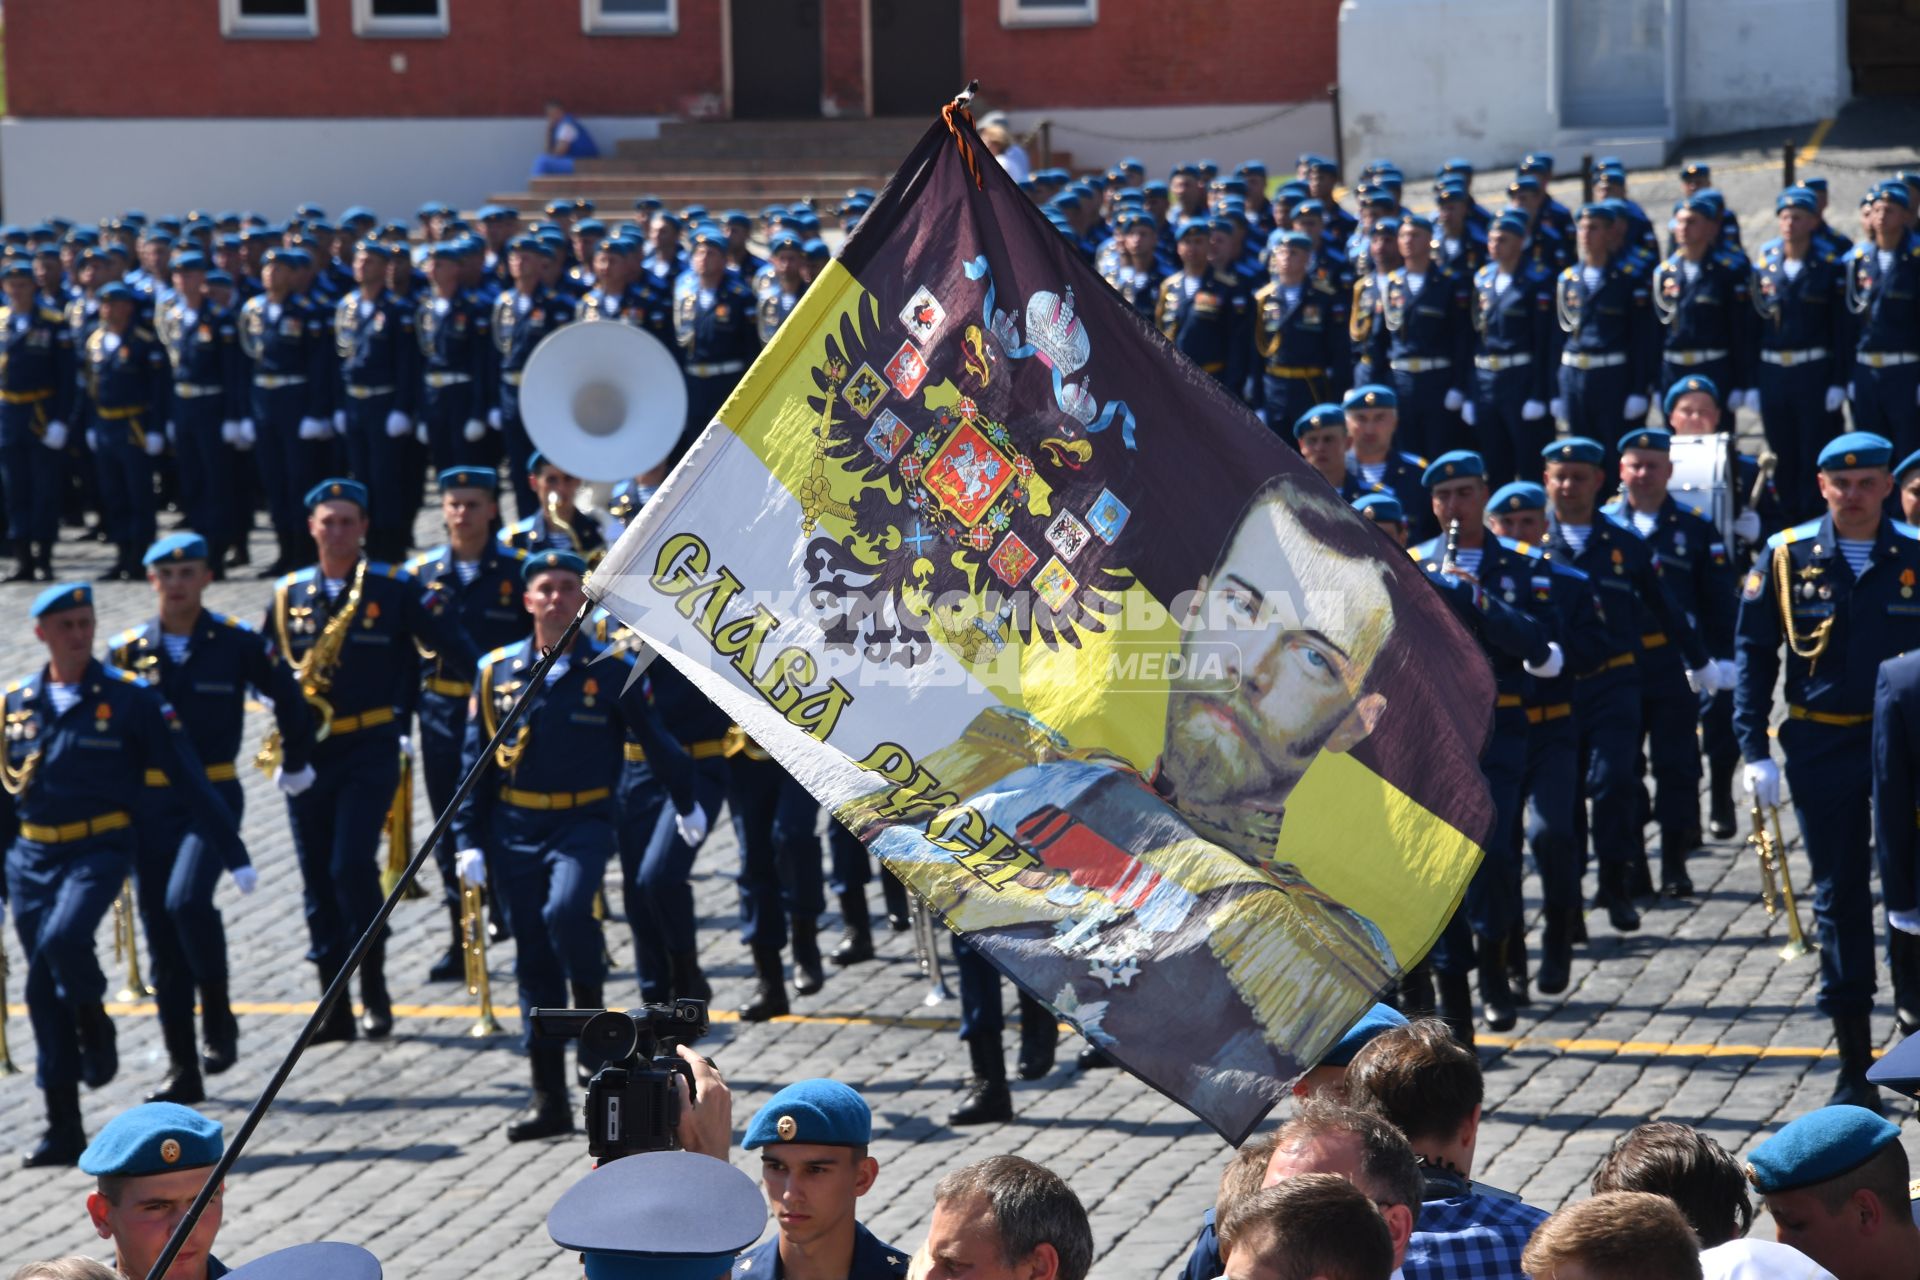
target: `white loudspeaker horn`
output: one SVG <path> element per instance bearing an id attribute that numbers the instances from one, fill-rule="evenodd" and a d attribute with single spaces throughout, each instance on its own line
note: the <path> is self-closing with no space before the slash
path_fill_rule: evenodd
<path id="1" fill-rule="evenodd" d="M 656 337 L 623 322 L 573 323 L 550 334 L 535 349 L 525 366 L 520 399 L 522 417 L 532 443 L 563 470 L 590 481 L 614 482 L 651 471 L 669 456 L 683 429 L 687 406 L 685 382 L 674 357 Z"/>

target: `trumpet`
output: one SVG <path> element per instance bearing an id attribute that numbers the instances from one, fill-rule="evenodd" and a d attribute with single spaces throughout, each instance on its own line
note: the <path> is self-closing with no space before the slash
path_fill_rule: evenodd
<path id="1" fill-rule="evenodd" d="M 7 1036 L 8 1018 L 8 1007 L 6 997 L 6 985 L 9 969 L 3 936 L 0 936 L 0 1076 L 19 1074 L 19 1069 L 12 1060 Z"/>
<path id="2" fill-rule="evenodd" d="M 383 895 L 390 894 L 404 873 L 411 859 L 412 807 L 413 789 L 412 780 L 413 768 L 411 755 L 402 749 L 400 756 L 400 776 L 385 824 L 388 847 L 387 859 L 381 875 L 381 888 Z M 409 900 L 423 898 L 428 895 L 416 880 L 409 881 L 403 897 Z"/>
<path id="3" fill-rule="evenodd" d="M 126 966 L 126 985 L 115 997 L 122 1002 L 134 1001 L 153 995 L 153 989 L 144 983 L 140 967 L 133 886 L 130 878 L 124 882 L 122 891 L 114 904 L 114 957 L 116 963 L 124 962 Z"/>
<path id="4" fill-rule="evenodd" d="M 1771 807 L 1772 827 L 1770 831 L 1760 802 L 1755 798 L 1751 810 L 1752 828 L 1747 843 L 1755 849 L 1761 868 L 1761 887 L 1763 906 L 1769 919 L 1776 917 L 1783 906 L 1787 917 L 1788 940 L 1776 953 L 1782 961 L 1792 961 L 1808 954 L 1810 949 L 1803 934 L 1789 869 L 1785 857 L 1786 844 L 1781 830 L 1778 806 Z"/>
<path id="5" fill-rule="evenodd" d="M 924 1006 L 934 1006 L 951 999 L 951 992 L 945 983 L 937 946 L 937 934 L 929 907 L 923 897 L 915 893 L 912 897 L 911 915 L 916 958 L 922 973 L 929 980 L 930 986 L 922 1002 Z"/>
<path id="6" fill-rule="evenodd" d="M 461 924 L 466 984 L 469 994 L 478 997 L 480 1002 L 479 1016 L 468 1034 L 473 1038 L 489 1037 L 500 1033 L 502 1029 L 492 1008 L 490 981 L 486 956 L 486 940 L 487 926 L 484 893 L 480 886 L 463 884 L 461 895 Z"/>

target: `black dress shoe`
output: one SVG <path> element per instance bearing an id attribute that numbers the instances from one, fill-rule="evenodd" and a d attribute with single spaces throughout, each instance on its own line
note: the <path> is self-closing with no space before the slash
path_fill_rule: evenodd
<path id="1" fill-rule="evenodd" d="M 77 1025 L 81 1051 L 80 1080 L 86 1087 L 98 1089 L 111 1082 L 117 1074 L 118 1063 L 116 1028 L 102 1005 L 96 1004 L 84 1008 L 78 1012 Z"/>
<path id="2" fill-rule="evenodd" d="M 1057 1051 L 1057 1029 L 1051 1026 L 1030 1036 L 1023 1029 L 1016 1069 L 1020 1079 L 1027 1081 L 1039 1080 L 1047 1076 L 1055 1064 Z"/>
<path id="3" fill-rule="evenodd" d="M 207 1075 L 219 1075 L 230 1069 L 237 1061 L 237 1042 L 219 1042 L 209 1041 L 201 1055 L 201 1070 Z"/>
<path id="4" fill-rule="evenodd" d="M 78 1120 L 51 1124 L 38 1143 L 21 1161 L 24 1168 L 65 1167 L 75 1166 L 88 1144 L 84 1130 Z"/>
<path id="5" fill-rule="evenodd" d="M 360 1020 L 360 1027 L 369 1040 L 382 1040 L 390 1037 L 394 1026 L 394 1021 L 390 1004 L 367 1005 Z"/>
<path id="6" fill-rule="evenodd" d="M 504 1133 L 508 1142 L 520 1142 L 562 1136 L 572 1133 L 574 1128 L 571 1110 L 563 1099 L 556 1096 L 536 1095 L 528 1107 L 505 1126 Z"/>
<path id="7" fill-rule="evenodd" d="M 1683 872 L 1671 875 L 1663 876 L 1659 895 L 1664 899 L 1679 900 L 1691 898 L 1695 892 L 1695 887 L 1688 876 Z"/>
<path id="8" fill-rule="evenodd" d="M 963 1099 L 949 1111 L 946 1118 L 949 1125 L 958 1126 L 1009 1122 L 1012 1118 L 1011 1097 L 1005 1081 L 979 1080 L 973 1082 Z"/>
<path id="9" fill-rule="evenodd" d="M 1082 1070 L 1115 1068 L 1117 1064 L 1106 1051 L 1088 1043 L 1076 1055 L 1076 1068 Z"/>
<path id="10" fill-rule="evenodd" d="M 146 1095 L 146 1102 L 171 1102 L 190 1105 L 205 1101 L 206 1095 L 199 1068 L 192 1064 L 175 1064 L 158 1087 Z"/>
<path id="11" fill-rule="evenodd" d="M 1606 911 L 1610 927 L 1619 933 L 1637 932 L 1642 924 L 1639 912 L 1630 899 L 1623 897 L 1610 897 L 1605 899 L 1596 898 L 1594 906 L 1602 908 Z"/>
<path id="12" fill-rule="evenodd" d="M 828 958 L 835 966 L 845 966 L 872 960 L 875 956 L 870 927 L 864 926 L 856 928 L 850 925 Z"/>

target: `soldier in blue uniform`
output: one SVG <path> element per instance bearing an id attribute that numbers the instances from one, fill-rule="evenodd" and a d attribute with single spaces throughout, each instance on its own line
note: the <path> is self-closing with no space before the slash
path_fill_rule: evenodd
<path id="1" fill-rule="evenodd" d="M 795 1273 L 837 1276 L 852 1280 L 905 1280 L 910 1252 L 883 1242 L 854 1217 L 858 1200 L 872 1190 L 881 1166 L 868 1152 L 872 1136 L 872 1110 L 857 1090 L 829 1079 L 811 1079 L 790 1084 L 771 1097 L 750 1120 L 742 1140 L 744 1150 L 761 1152 L 761 1180 L 778 1226 L 776 1234 L 735 1258 L 731 1274 L 734 1280 L 780 1280 Z"/>
<path id="2" fill-rule="evenodd" d="M 1470 280 L 1489 259 L 1487 238 L 1493 217 L 1473 202 L 1469 190 L 1461 181 L 1449 180 L 1440 184 L 1436 192 L 1437 205 L 1432 252 L 1435 263 Z"/>
<path id="3" fill-rule="evenodd" d="M 1728 390 L 1728 408 L 1737 409 L 1744 406 L 1748 389 L 1755 385 L 1752 358 L 1755 335 L 1754 314 L 1748 293 L 1750 266 L 1736 251 L 1716 243 L 1719 224 L 1711 202 L 1695 195 L 1684 202 L 1675 217 L 1677 248 L 1653 270 L 1649 293 L 1664 330 L 1659 385 L 1663 387 L 1696 372 Z"/>
<path id="4" fill-rule="evenodd" d="M 1726 209 L 1718 191 L 1713 188 L 1711 166 L 1700 162 L 1692 162 L 1682 167 L 1679 175 L 1684 197 L 1675 206 L 1676 215 L 1691 201 L 1705 198 L 1713 207 L 1710 212 L 1713 223 L 1713 242 L 1737 251 L 1740 247 L 1739 220 Z M 1677 228 L 1670 226 L 1668 254 L 1676 252 L 1683 240 Z"/>
<path id="5" fill-rule="evenodd" d="M 96 623 L 90 587 L 67 583 L 45 590 L 31 606 L 36 638 L 47 648 L 48 662 L 37 674 L 8 684 L 4 696 L 6 736 L 4 766 L 0 771 L 0 822 L 12 837 L 5 861 L 7 895 L 26 959 L 25 994 L 37 1048 L 36 1082 L 44 1094 L 49 1128 L 26 1160 L 28 1167 L 74 1164 L 85 1145 L 78 1086 L 103 1087 L 117 1074 L 116 1032 L 103 1004 L 106 982 L 95 952 L 94 931 L 132 870 L 135 850 L 134 817 L 151 769 L 164 774 L 229 871 L 249 866 L 233 815 L 216 795 L 178 718 L 162 696 L 133 674 L 102 664 L 91 656 Z"/>
<path id="6" fill-rule="evenodd" d="M 1376 379 L 1389 368 L 1399 403 L 1399 438 L 1406 448 L 1416 455 L 1431 456 L 1453 448 L 1460 433 L 1458 414 L 1471 381 L 1473 336 L 1471 276 L 1441 267 L 1433 258 L 1433 223 L 1423 216 L 1402 218 L 1397 240 L 1402 264 L 1387 273 L 1380 285 L 1380 324 L 1374 328 L 1364 360 Z"/>
<path id="7" fill-rule="evenodd" d="M 607 554 L 607 540 L 598 522 L 591 514 L 577 510 L 575 503 L 582 481 L 563 470 L 536 449 L 529 461 L 529 484 L 534 496 L 533 513 L 500 531 L 499 540 L 507 548 L 530 553 L 546 549 L 568 550 L 582 557 L 591 567 Z"/>
<path id="8" fill-rule="evenodd" d="M 1155 319 L 1158 328 L 1179 350 L 1237 398 L 1243 398 L 1252 355 L 1252 292 L 1224 256 L 1229 244 L 1225 219 L 1196 218 L 1182 224 L 1178 233 L 1177 249 L 1181 269 L 1161 283 Z"/>
<path id="9" fill-rule="evenodd" d="M 250 687 L 271 704 L 287 753 L 276 783 L 290 796 L 304 790 L 315 778 L 308 761 L 312 731 L 306 705 L 285 666 L 277 662 L 271 642 L 238 619 L 202 608 L 202 594 L 212 578 L 210 545 L 196 533 L 176 533 L 153 544 L 142 558 L 159 605 L 156 617 L 113 638 L 107 647 L 112 665 L 143 678 L 174 708 L 208 779 L 237 824 L 245 806 L 237 771 L 246 698 Z M 227 954 L 222 917 L 212 901 L 222 865 L 219 842 L 193 825 L 193 811 L 158 770 L 150 770 L 137 809 L 136 898 L 152 962 L 149 970 L 170 1069 L 149 1100 L 194 1103 L 205 1097 L 201 1073 L 219 1074 L 234 1065 L 239 1028 L 230 1007 Z M 257 878 L 251 865 L 233 870 L 242 893 L 252 893 Z M 200 1003 L 206 1049 L 200 1053 L 193 1023 L 196 992 Z"/>
<path id="10" fill-rule="evenodd" d="M 798 236 L 788 231 L 781 231 L 770 239 L 768 268 L 756 284 L 758 294 L 757 327 L 761 344 L 770 343 L 775 333 L 798 303 L 807 286 L 805 274 L 806 259 L 803 245 Z"/>
<path id="11" fill-rule="evenodd" d="M 1387 494 L 1368 494 L 1351 501 L 1353 509 L 1378 527 L 1398 546 L 1404 548 L 1407 544 L 1405 514 L 1397 499 Z"/>
<path id="12" fill-rule="evenodd" d="M 180 255 L 172 264 L 173 294 L 156 312 L 156 328 L 171 364 L 171 400 L 167 425 L 179 463 L 182 510 L 188 524 L 206 540 L 209 564 L 216 578 L 221 576 L 226 552 L 240 532 L 235 510 L 232 443 L 238 438 L 238 421 L 245 416 L 243 368 L 234 313 L 217 305 L 207 293 L 207 258 L 197 252 Z"/>
<path id="13" fill-rule="evenodd" d="M 1294 441 L 1302 456 L 1344 499 L 1354 503 L 1370 493 L 1370 489 L 1349 466 L 1350 437 L 1345 414 L 1337 403 L 1328 402 L 1313 407 L 1296 419 L 1292 427 Z M 1405 518 L 1395 499 L 1393 521 L 1404 525 Z"/>
<path id="14" fill-rule="evenodd" d="M 433 291 L 415 307 L 413 322 L 422 368 L 420 416 L 427 429 L 429 456 L 437 470 L 466 466 L 482 459 L 488 418 L 499 392 L 492 372 L 493 348 L 490 307 L 486 299 L 463 285 L 464 263 L 479 256 L 456 246 L 435 246 L 428 257 L 428 273 Z"/>
<path id="15" fill-rule="evenodd" d="M 1831 441 L 1817 459 L 1828 515 L 1775 534 L 1743 582 L 1737 627 L 1734 723 L 1745 759 L 1745 788 L 1763 808 L 1780 804 L 1780 769 L 1773 763 L 1770 723 L 1783 639 L 1788 648 L 1784 684 L 1787 718 L 1778 731 L 1796 813 L 1806 842 L 1814 883 L 1812 910 L 1822 964 L 1817 1007 L 1832 1019 L 1841 1067 L 1832 1100 L 1879 1109 L 1877 1094 L 1864 1078 L 1874 1052 L 1870 1021 L 1875 986 L 1870 845 L 1871 734 L 1874 688 L 1880 662 L 1920 647 L 1920 535 L 1885 516 L 1893 448 L 1883 436 L 1853 431 Z"/>
<path id="16" fill-rule="evenodd" d="M 1543 548 L 1556 561 L 1585 572 L 1592 582 L 1607 630 L 1618 643 L 1618 656 L 1580 681 L 1573 701 L 1581 743 L 1584 800 L 1591 803 L 1592 850 L 1597 863 L 1598 889 L 1593 904 L 1605 909 L 1616 932 L 1637 931 L 1641 920 L 1631 898 L 1645 861 L 1635 762 L 1642 731 L 1641 707 L 1651 676 L 1648 655 L 1677 650 L 1684 662 L 1684 680 L 1695 691 L 1716 688 L 1716 675 L 1696 630 L 1665 585 L 1658 554 L 1646 541 L 1600 514 L 1596 506 L 1608 451 L 1597 441 L 1574 436 L 1549 445 L 1545 453 L 1547 489 L 1553 520 Z M 1583 839 L 1588 827 L 1575 809 Z"/>
<path id="17" fill-rule="evenodd" d="M 581 586 L 587 565 L 570 551 L 543 551 L 524 562 L 524 602 L 533 620 L 532 636 L 488 653 L 478 666 L 463 752 L 462 772 L 478 768 L 498 727 L 521 696 L 530 702 L 511 737 L 492 752 L 499 772 L 472 790 L 455 818 L 456 871 L 468 885 L 492 884 L 502 900 L 516 947 L 515 965 L 523 1027 L 522 1044 L 531 1061 L 533 1092 L 529 1107 L 504 1129 L 509 1141 L 523 1141 L 572 1132 L 563 1046 L 533 1039 L 528 1013 L 535 1007 L 604 1007 L 605 951 L 601 930 L 593 917 L 593 900 L 615 849 L 614 792 L 628 735 L 641 743 L 682 813 L 693 807 L 689 760 L 658 727 L 626 657 L 608 654 L 591 635 L 579 634 L 533 691 L 524 692 L 543 651 L 558 643 L 587 600 Z"/>
<path id="18" fill-rule="evenodd" d="M 1849 380 L 1853 422 L 1856 428 L 1882 434 L 1891 441 L 1896 457 L 1920 446 L 1920 408 L 1915 405 L 1920 390 L 1920 237 L 1913 234 L 1909 190 L 1901 183 L 1886 183 L 1876 190 L 1867 219 L 1869 235 L 1849 253 L 1847 303 L 1856 321 L 1856 344 Z"/>
<path id="19" fill-rule="evenodd" d="M 251 364 L 251 410 L 243 421 L 254 423 L 255 458 L 278 545 L 277 557 L 259 576 L 276 577 L 312 562 L 313 550 L 302 512 L 302 496 L 312 484 L 310 444 L 327 432 L 325 417 L 330 411 L 331 358 L 321 320 L 296 291 L 303 265 L 311 260 L 304 250 L 270 249 L 263 260 L 263 292 L 248 300 L 242 308 L 239 325 L 240 343 Z"/>
<path id="20" fill-rule="evenodd" d="M 1441 454 L 1423 473 L 1434 521 L 1450 531 L 1409 548 L 1409 555 L 1420 564 L 1479 643 L 1493 668 L 1496 684 L 1493 730 L 1480 761 L 1495 803 L 1495 825 L 1461 907 L 1448 924 L 1430 959 L 1439 980 L 1441 1013 L 1462 1043 L 1473 1043 L 1473 1018 L 1466 980 L 1477 967 L 1484 1020 L 1491 1031 L 1505 1031 L 1515 1024 L 1514 994 L 1508 980 L 1510 938 L 1521 914 L 1518 826 L 1527 761 L 1528 723 L 1524 697 L 1530 678 L 1558 676 L 1565 656 L 1557 641 L 1560 625 L 1550 600 L 1540 600 L 1529 586 L 1534 569 L 1527 556 L 1486 533 L 1484 521 L 1488 493 L 1483 459 L 1468 450 Z"/>
<path id="21" fill-rule="evenodd" d="M 370 504 L 367 548 L 369 555 L 387 562 L 399 561 L 408 549 L 412 510 L 406 489 L 419 487 L 417 478 L 404 463 L 403 445 L 411 438 L 420 382 L 420 351 L 407 310 L 387 290 L 386 281 L 392 250 L 381 242 L 368 240 L 357 249 L 352 267 L 359 288 L 340 297 L 333 322 L 343 398 L 338 425 L 343 427 L 350 473 L 368 487 Z"/>
<path id="22" fill-rule="evenodd" d="M 305 688 L 324 700 L 313 757 L 318 783 L 287 802 L 302 880 L 311 959 L 323 991 L 330 985 L 382 902 L 376 850 L 399 783 L 407 711 L 420 678 L 416 648 L 437 654 L 446 679 L 471 679 L 475 652 L 441 596 L 427 592 L 401 568 L 361 557 L 367 522 L 367 491 L 358 481 L 329 478 L 305 495 L 319 563 L 278 580 L 263 628 Z M 385 938 L 369 950 L 361 971 L 365 1031 L 371 1039 L 391 1034 L 392 1011 L 384 974 Z M 316 1036 L 317 1041 L 350 1040 L 356 1033 L 350 1002 L 342 998 Z"/>
<path id="23" fill-rule="evenodd" d="M 496 364 L 500 380 L 497 403 L 489 410 L 488 423 L 503 434 L 508 475 L 516 500 L 516 516 L 523 518 L 535 512 L 538 503 L 531 487 L 529 461 L 534 449 L 520 413 L 519 390 L 526 361 L 542 339 L 574 319 L 575 309 L 571 299 L 546 284 L 545 273 L 556 262 L 553 249 L 536 236 L 521 236 L 512 242 L 509 260 L 515 287 L 501 294 L 495 304 L 490 326 L 498 357 Z"/>
<path id="24" fill-rule="evenodd" d="M 167 354 L 152 331 L 136 324 L 137 303 L 130 288 L 116 283 L 101 290 L 103 324 L 88 338 L 85 373 L 92 418 L 89 432 L 100 475 L 103 518 L 116 550 L 115 564 L 102 579 L 133 580 L 138 576 L 141 550 L 153 540 L 156 521 L 152 461 L 165 447 L 164 423 L 169 394 Z"/>
<path id="25" fill-rule="evenodd" d="M 681 218 L 664 210 L 655 210 L 649 225 L 649 247 L 642 260 L 642 268 L 654 277 L 659 287 L 671 294 L 679 278 L 689 267 L 688 255 L 680 245 L 684 226 Z"/>
<path id="26" fill-rule="evenodd" d="M 1553 275 L 1525 258 L 1527 229 L 1525 217 L 1510 211 L 1494 221 L 1487 238 L 1492 260 L 1478 270 L 1473 282 L 1474 392 L 1462 407 L 1463 419 L 1479 441 L 1490 484 L 1501 485 L 1514 478 L 1537 480 L 1543 468 L 1539 452 L 1552 437 L 1554 424 L 1548 413 L 1560 335 L 1553 313 Z"/>
<path id="27" fill-rule="evenodd" d="M 1307 183 L 1309 197 L 1321 201 L 1325 207 L 1328 233 L 1343 242 L 1357 225 L 1357 220 L 1336 202 L 1335 195 L 1339 182 L 1339 166 L 1333 159 L 1316 153 L 1301 156 L 1296 172 L 1301 179 Z"/>
<path id="28" fill-rule="evenodd" d="M 444 469 L 437 478 L 448 541 L 406 562 L 406 572 L 444 602 L 476 651 L 490 652 L 523 638 L 532 626 L 522 601 L 525 552 L 503 547 L 492 532 L 498 516 L 498 475 L 491 467 L 468 466 Z M 472 682 L 448 672 L 440 654 L 421 658 L 420 685 L 415 698 L 421 766 L 430 808 L 436 815 L 449 808 L 459 784 Z M 428 981 L 454 981 L 464 977 L 459 887 L 452 842 L 443 840 L 435 848 L 450 925 L 450 946 L 429 969 Z"/>
<path id="29" fill-rule="evenodd" d="M 1736 572 L 1722 534 L 1700 508 L 1674 500 L 1667 488 L 1673 472 L 1670 432 L 1640 427 L 1617 441 L 1621 493 L 1602 508 L 1603 514 L 1646 540 L 1659 556 L 1665 588 L 1696 628 L 1716 670 L 1707 697 L 1721 688 L 1732 688 Z M 1659 828 L 1661 843 L 1660 893 L 1666 897 L 1685 898 L 1694 890 L 1684 860 L 1702 844 L 1700 797 L 1702 773 L 1699 732 L 1702 707 L 1671 644 L 1655 645 L 1651 636 L 1642 636 L 1644 757 L 1656 789 L 1649 809 Z"/>
<path id="30" fill-rule="evenodd" d="M 1268 426 L 1283 433 L 1303 412 L 1342 393 L 1350 377 L 1347 302 L 1335 280 L 1308 276 L 1315 247 L 1310 236 L 1298 231 L 1276 231 L 1272 250 L 1273 280 L 1256 291 L 1252 336 L 1262 369 L 1262 401 Z"/>
<path id="31" fill-rule="evenodd" d="M 1573 435 L 1612 440 L 1624 424 L 1645 419 L 1658 339 L 1646 275 L 1636 266 L 1609 252 L 1608 241 L 1618 218 L 1613 210 L 1591 203 L 1581 210 L 1577 230 L 1579 261 L 1563 270 L 1556 283 L 1557 316 L 1565 338 L 1560 360 L 1558 404 L 1551 406 L 1554 416 L 1565 421 Z"/>
<path id="32" fill-rule="evenodd" d="M 674 286 L 674 313 L 676 333 L 685 357 L 684 369 L 688 394 L 687 416 L 681 436 L 667 462 L 674 465 L 714 417 L 760 349 L 756 303 L 749 283 L 728 267 L 726 233 L 711 223 L 695 228 L 690 267 Z"/>
<path id="33" fill-rule="evenodd" d="M 1158 223 L 1151 214 L 1142 209 L 1123 210 L 1115 219 L 1115 235 L 1101 271 L 1103 277 L 1137 313 L 1151 321 L 1157 306 L 1160 286 L 1167 273 L 1162 257 Z"/>
<path id="34" fill-rule="evenodd" d="M 1920 1034 L 1920 822 L 1911 819 L 1920 815 L 1920 701 L 1920 653 L 1909 653 L 1885 660 L 1880 667 L 1874 695 L 1872 740 L 1873 758 L 1873 805 L 1876 854 L 1888 924 L 1888 953 L 1897 1022 L 1903 1035 Z"/>
<path id="35" fill-rule="evenodd" d="M 1847 304 L 1849 269 L 1834 247 L 1819 238 L 1818 202 L 1812 190 L 1791 187 L 1775 200 L 1781 235 L 1763 245 L 1752 264 L 1748 291 L 1758 318 L 1758 359 L 1754 392 L 1768 445 L 1776 457 L 1774 482 L 1790 520 L 1799 522 L 1820 510 L 1816 461 L 1819 451 L 1835 432 L 1835 418 L 1845 401 L 1846 362 L 1853 348 L 1853 316 Z"/>
<path id="36" fill-rule="evenodd" d="M 72 332 L 63 313 L 36 298 L 32 271 L 16 261 L 2 272 L 8 302 L 0 314 L 0 341 L 4 341 L 4 359 L 0 361 L 0 471 L 15 568 L 6 581 L 19 582 L 52 577 L 51 555 L 58 533 L 61 494 L 65 479 L 64 456 L 77 384 Z"/>
<path id="37" fill-rule="evenodd" d="M 1428 459 L 1395 448 L 1398 402 L 1394 389 L 1380 384 L 1364 384 L 1349 391 L 1341 400 L 1353 449 L 1346 462 L 1348 472 L 1356 481 L 1355 497 L 1369 493 L 1387 493 L 1396 497 L 1407 517 L 1409 542 L 1421 542 L 1439 532 L 1432 522 L 1421 479 Z"/>

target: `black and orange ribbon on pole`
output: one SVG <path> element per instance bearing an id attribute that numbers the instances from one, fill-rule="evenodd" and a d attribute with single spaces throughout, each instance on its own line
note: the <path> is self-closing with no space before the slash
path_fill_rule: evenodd
<path id="1" fill-rule="evenodd" d="M 969 107 L 978 89 L 978 81 L 973 79 L 963 91 L 941 109 L 941 117 L 955 140 L 967 172 L 974 182 L 977 189 L 984 189 L 984 180 L 973 144 L 974 119 Z M 968 129 L 963 132 L 956 121 L 964 121 Z"/>

